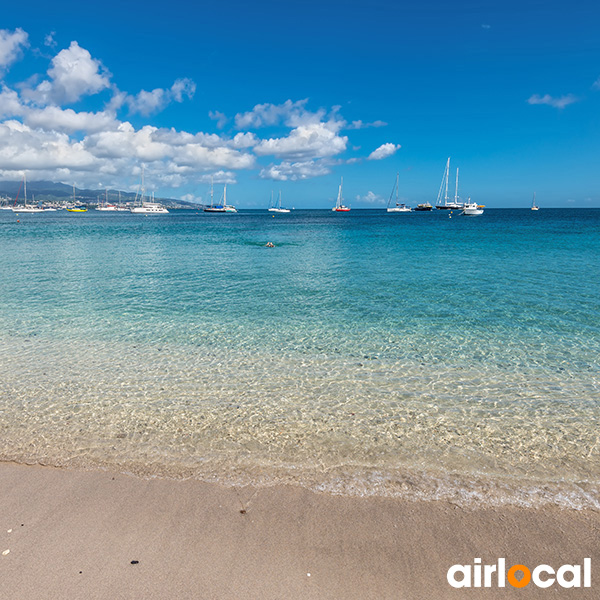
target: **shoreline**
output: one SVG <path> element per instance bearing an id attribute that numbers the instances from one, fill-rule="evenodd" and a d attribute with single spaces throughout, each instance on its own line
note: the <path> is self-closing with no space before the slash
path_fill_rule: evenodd
<path id="1" fill-rule="evenodd" d="M 231 488 L 194 480 L 143 479 L 105 471 L 81 471 L 0 462 L 1 571 L 3 596 L 23 600 L 49 598 L 142 598 L 146 599 L 223 598 L 266 599 L 296 598 L 417 599 L 434 598 L 505 598 L 513 589 L 452 589 L 445 577 L 452 564 L 472 564 L 476 556 L 491 565 L 503 556 L 509 564 L 539 565 L 583 564 L 583 558 L 592 558 L 592 587 L 563 591 L 573 598 L 595 598 L 596 565 L 600 563 L 600 511 L 572 510 L 550 506 L 535 509 L 514 507 L 463 508 L 446 501 L 410 501 L 391 498 L 334 496 L 289 486 Z M 561 588 L 539 589 L 530 584 L 524 594 L 537 599 L 561 592 Z"/>

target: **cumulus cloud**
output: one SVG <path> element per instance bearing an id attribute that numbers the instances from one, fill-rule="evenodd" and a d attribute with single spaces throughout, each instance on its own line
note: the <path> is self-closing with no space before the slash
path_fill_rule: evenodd
<path id="1" fill-rule="evenodd" d="M 131 113 L 138 113 L 147 116 L 161 110 L 173 101 L 180 103 L 186 98 L 191 99 L 195 93 L 196 85 L 192 80 L 188 78 L 178 79 L 173 83 L 170 89 L 157 88 L 151 91 L 141 90 L 137 95 L 128 95 L 121 97 L 122 103 L 127 104 Z"/>
<path id="2" fill-rule="evenodd" d="M 562 109 L 569 105 L 578 101 L 578 98 L 571 94 L 555 98 L 547 94 L 543 96 L 536 94 L 530 97 L 527 102 L 531 105 L 548 105 L 558 109 Z"/>
<path id="3" fill-rule="evenodd" d="M 596 89 L 600 90 L 600 76 L 592 85 L 593 88 Z"/>
<path id="4" fill-rule="evenodd" d="M 23 93 L 24 97 L 40 105 L 74 103 L 84 96 L 95 94 L 110 87 L 110 75 L 99 60 L 92 58 L 90 53 L 73 41 L 67 49 L 62 49 L 52 60 L 47 73 L 50 79 L 42 81 L 35 89 L 24 88 Z"/>
<path id="5" fill-rule="evenodd" d="M 387 143 L 382 145 L 375 150 L 368 156 L 368 160 L 380 160 L 388 157 L 393 155 L 397 150 L 401 148 L 400 144 Z"/>
<path id="6" fill-rule="evenodd" d="M 3 29 L 0 30 L 0 77 L 8 67 L 19 58 L 22 49 L 28 45 L 28 35 L 22 28 L 18 28 L 13 32 Z"/>
<path id="7" fill-rule="evenodd" d="M 295 181 L 325 175 L 331 172 L 329 166 L 322 161 L 303 161 L 292 163 L 287 160 L 277 165 L 273 164 L 268 167 L 261 170 L 259 176 L 264 179 L 269 179 L 279 181 Z"/>
<path id="8" fill-rule="evenodd" d="M 67 166 L 71 169 L 92 169 L 97 159 L 83 147 L 82 143 L 71 140 L 68 135 L 54 132 L 49 132 L 33 129 L 15 120 L 11 120 L 0 123 L 0 169 L 7 171 L 36 170 L 54 169 Z"/>
<path id="9" fill-rule="evenodd" d="M 19 97 L 17 92 L 3 85 L 0 94 L 0 118 L 14 117 L 18 117 L 22 115 L 25 109 Z"/>
<path id="10" fill-rule="evenodd" d="M 304 125 L 292 130 L 287 137 L 265 139 L 255 146 L 254 151 L 259 156 L 271 155 L 282 158 L 297 159 L 304 159 L 333 156 L 345 151 L 348 140 L 347 136 L 340 136 L 330 128 L 328 123 L 317 123 L 309 125 Z"/>
<path id="11" fill-rule="evenodd" d="M 307 100 L 287 101 L 281 104 L 261 104 L 234 117 L 236 127 L 242 130 L 230 135 L 186 131 L 149 125 L 136 126 L 119 116 L 124 112 L 150 115 L 172 102 L 182 102 L 194 96 L 196 86 L 190 78 L 177 79 L 170 87 L 129 93 L 120 90 L 103 64 L 74 41 L 51 59 L 46 75 L 34 75 L 13 89 L 3 84 L 0 88 L 0 177 L 19 179 L 24 169 L 34 179 L 52 179 L 95 188 L 100 180 L 105 188 L 136 189 L 141 164 L 145 164 L 149 175 L 148 188 L 177 187 L 208 182 L 212 176 L 215 183 L 236 183 L 236 171 L 256 168 L 261 178 L 282 181 L 295 181 L 329 174 L 334 165 L 344 162 L 333 158 L 348 149 L 348 138 L 339 133 L 345 128 L 350 130 L 384 126 L 383 121 L 365 122 L 358 120 L 348 123 L 340 116 L 340 106 L 312 111 L 307 108 Z M 14 61 L 27 42 L 27 34 L 18 29 L 13 33 L 0 31 L 0 69 Z M 94 112 L 65 106 L 103 92 L 107 95 L 104 109 Z M 263 140 L 251 130 L 270 126 L 287 129 Z M 208 114 L 220 129 L 228 122 L 226 115 L 217 111 Z M 387 143 L 372 154 L 384 154 L 388 145 L 388 155 L 398 148 Z M 51 48 L 55 45 L 53 32 L 46 36 L 45 45 Z M 271 157 L 274 162 L 268 166 L 258 164 L 262 157 Z"/>
<path id="12" fill-rule="evenodd" d="M 26 109 L 24 115 L 24 122 L 28 125 L 35 128 L 39 128 L 50 131 L 58 131 L 72 134 L 78 131 L 89 133 L 94 133 L 100 131 L 113 130 L 118 128 L 119 123 L 113 114 L 106 112 L 77 112 L 72 109 L 62 109 L 56 106 L 51 105 L 40 109 Z"/>

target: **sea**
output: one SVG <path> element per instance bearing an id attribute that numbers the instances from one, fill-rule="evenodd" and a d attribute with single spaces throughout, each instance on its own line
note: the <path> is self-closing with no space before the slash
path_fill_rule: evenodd
<path id="1" fill-rule="evenodd" d="M 235 214 L 212 214 L 183 209 L 153 216 L 109 212 L 18 214 L 0 210 L 0 460 L 77 469 L 103 469 L 152 478 L 195 479 L 231 485 L 295 485 L 330 494 L 395 497 L 410 500 L 446 500 L 465 506 L 558 506 L 575 509 L 600 508 L 600 209 L 542 209 L 536 212 L 526 209 L 488 209 L 479 217 L 465 217 L 456 212 L 389 214 L 382 210 L 356 210 L 343 214 L 325 210 L 296 210 L 288 214 L 243 210 Z"/>

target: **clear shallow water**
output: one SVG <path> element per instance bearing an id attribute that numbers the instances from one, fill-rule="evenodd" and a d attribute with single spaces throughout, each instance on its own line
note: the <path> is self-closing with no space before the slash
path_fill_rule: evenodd
<path id="1" fill-rule="evenodd" d="M 0 364 L 0 459 L 65 466 L 113 468 L 146 476 L 189 477 L 233 483 L 296 483 L 336 493 L 396 495 L 411 498 L 449 498 L 459 502 L 536 504 L 550 502 L 568 506 L 600 506 L 600 210 L 524 210 L 488 210 L 478 219 L 443 213 L 392 215 L 376 211 L 354 211 L 343 216 L 326 211 L 299 211 L 274 217 L 265 211 L 221 216 L 184 211 L 155 217 L 108 213 L 0 215 Z"/>

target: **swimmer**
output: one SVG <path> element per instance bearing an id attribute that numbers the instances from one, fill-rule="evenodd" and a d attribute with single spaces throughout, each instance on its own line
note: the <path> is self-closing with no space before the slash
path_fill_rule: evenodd
<path id="1" fill-rule="evenodd" d="M 266 245 L 266 247 L 271 248 L 275 247 L 273 243 L 272 242 L 268 242 Z"/>

